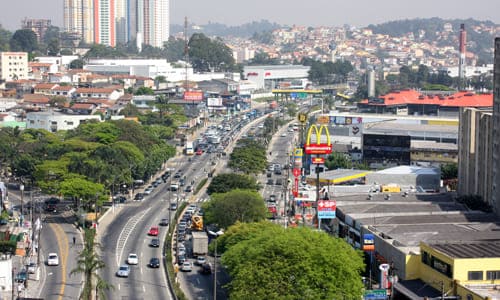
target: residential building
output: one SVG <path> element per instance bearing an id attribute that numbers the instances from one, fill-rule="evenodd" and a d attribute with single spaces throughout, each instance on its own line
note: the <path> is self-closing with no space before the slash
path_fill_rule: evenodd
<path id="1" fill-rule="evenodd" d="M 163 47 L 163 44 L 168 41 L 169 35 L 169 0 L 138 0 L 137 17 L 137 30 L 142 39 L 144 44 L 156 47 Z"/>
<path id="2" fill-rule="evenodd" d="M 120 91 L 114 88 L 78 88 L 75 92 L 76 97 L 81 98 L 93 98 L 102 99 L 117 100 L 119 97 L 123 95 L 123 91 Z"/>
<path id="3" fill-rule="evenodd" d="M 31 19 L 25 18 L 22 22 L 22 29 L 29 29 L 33 31 L 37 36 L 38 42 L 42 42 L 45 35 L 45 34 L 49 27 L 51 27 L 51 20 L 47 19 Z"/>
<path id="4" fill-rule="evenodd" d="M 95 0 L 93 10 L 94 8 L 94 43 L 101 44 L 113 47 L 116 45 L 115 18 L 115 0 Z"/>
<path id="5" fill-rule="evenodd" d="M 492 203 L 497 214 L 500 214 L 500 38 L 495 38 L 495 45 L 494 68 L 494 92 L 493 115 L 493 125 L 491 142 L 492 146 L 492 159 L 491 164 L 492 170 L 491 191 Z"/>
<path id="6" fill-rule="evenodd" d="M 93 0 L 64 0 L 64 30 L 69 33 L 73 34 L 77 39 L 80 39 L 86 43 L 94 43 L 94 17 Z"/>
<path id="7" fill-rule="evenodd" d="M 63 114 L 51 111 L 44 112 L 32 112 L 27 114 L 26 119 L 26 126 L 29 130 L 30 128 L 37 129 L 44 129 L 51 132 L 55 132 L 61 130 L 69 130 L 77 128 L 81 124 L 86 122 L 90 120 L 94 120 L 101 121 L 101 117 L 98 115 L 73 115 Z"/>
<path id="8" fill-rule="evenodd" d="M 474 108 L 462 108 L 460 112 L 459 130 L 458 185 L 457 191 L 459 195 L 480 195 L 484 201 L 493 206 L 492 198 L 492 167 L 494 168 L 492 161 L 492 154 L 493 121 L 491 109 L 482 110 Z"/>
<path id="9" fill-rule="evenodd" d="M 28 78 L 28 70 L 29 72 L 28 63 L 28 53 L 24 52 L 0 52 L 0 81 L 7 81 L 24 80 Z"/>

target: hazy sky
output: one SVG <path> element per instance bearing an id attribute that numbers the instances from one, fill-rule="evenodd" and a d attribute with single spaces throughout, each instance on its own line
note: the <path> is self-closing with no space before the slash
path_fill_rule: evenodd
<path id="1" fill-rule="evenodd" d="M 267 20 L 284 25 L 324 26 L 336 26 L 347 24 L 359 26 L 399 19 L 437 17 L 448 19 L 459 18 L 473 18 L 481 20 L 490 20 L 500 25 L 500 0 L 342 0 L 246 0 L 170 0 L 171 23 L 182 24 L 186 15 L 191 23 L 202 24 L 214 22 L 230 25 L 238 25 L 252 21 Z M 10 30 L 19 29 L 23 17 L 51 19 L 54 25 L 62 26 L 63 0 L 0 0 L 0 24 Z"/>

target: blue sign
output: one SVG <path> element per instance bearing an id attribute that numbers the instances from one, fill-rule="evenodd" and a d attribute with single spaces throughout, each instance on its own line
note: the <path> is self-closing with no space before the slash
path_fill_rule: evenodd
<path id="1" fill-rule="evenodd" d="M 336 216 L 336 211 L 334 210 L 326 211 L 322 210 L 324 211 L 318 211 L 318 218 L 321 219 L 334 219 Z"/>
<path id="2" fill-rule="evenodd" d="M 387 298 L 387 291 L 383 289 L 380 289 L 376 290 L 365 290 L 364 295 L 364 300 L 386 300 Z"/>

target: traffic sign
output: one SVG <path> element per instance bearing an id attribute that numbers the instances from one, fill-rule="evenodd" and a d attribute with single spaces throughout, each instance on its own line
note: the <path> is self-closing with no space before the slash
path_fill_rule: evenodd
<path id="1" fill-rule="evenodd" d="M 298 116 L 298 121 L 303 124 L 306 123 L 307 119 L 307 115 L 304 113 L 299 113 Z"/>
<path id="2" fill-rule="evenodd" d="M 294 167 L 293 172 L 294 177 L 299 177 L 301 174 L 301 170 L 297 168 L 295 168 Z"/>

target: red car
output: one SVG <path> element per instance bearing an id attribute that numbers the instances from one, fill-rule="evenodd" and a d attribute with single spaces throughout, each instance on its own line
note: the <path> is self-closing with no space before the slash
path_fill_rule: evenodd
<path id="1" fill-rule="evenodd" d="M 204 152 L 200 149 L 199 148 L 196 152 L 196 155 L 202 155 L 203 153 Z"/>
<path id="2" fill-rule="evenodd" d="M 153 236 L 158 236 L 159 232 L 159 228 L 156 226 L 152 226 L 149 230 L 148 235 Z"/>

